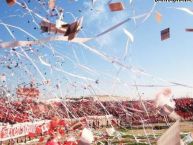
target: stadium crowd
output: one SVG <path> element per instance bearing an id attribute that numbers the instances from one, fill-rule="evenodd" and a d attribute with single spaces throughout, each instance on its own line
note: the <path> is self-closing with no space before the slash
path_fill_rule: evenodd
<path id="1" fill-rule="evenodd" d="M 50 119 L 56 116 L 59 118 L 77 118 L 89 116 L 98 116 L 111 115 L 115 118 L 120 120 L 122 124 L 129 124 L 131 125 L 140 124 L 144 122 L 151 123 L 157 123 L 164 122 L 171 119 L 166 116 L 158 111 L 155 111 L 155 107 L 152 100 L 140 101 L 95 101 L 91 98 L 74 100 L 70 99 L 63 101 L 41 102 L 30 99 L 24 99 L 20 101 L 9 101 L 8 98 L 0 98 L 0 122 L 3 123 L 10 123 L 10 124 L 40 120 Z M 181 98 L 179 99 L 174 99 L 176 105 L 175 110 L 176 113 L 181 116 L 183 120 L 193 120 L 193 98 Z"/>

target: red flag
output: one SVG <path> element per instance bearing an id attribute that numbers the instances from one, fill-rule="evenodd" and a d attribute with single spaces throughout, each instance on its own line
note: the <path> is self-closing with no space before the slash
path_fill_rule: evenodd
<path id="1" fill-rule="evenodd" d="M 33 138 L 35 137 L 35 134 L 31 132 L 29 132 L 28 137 Z"/>
<path id="2" fill-rule="evenodd" d="M 61 129 L 58 130 L 61 135 L 64 135 L 65 133 L 64 129 L 59 128 Z"/>
<path id="3" fill-rule="evenodd" d="M 50 136 L 54 135 L 54 130 L 50 129 L 49 129 L 47 133 L 49 134 L 47 135 L 52 135 Z"/>
<path id="4" fill-rule="evenodd" d="M 59 125 L 64 127 L 66 124 L 64 120 L 60 120 L 58 124 Z"/>
<path id="5" fill-rule="evenodd" d="M 38 135 L 42 133 L 42 131 L 41 127 L 36 127 L 36 134 L 38 134 Z"/>
<path id="6" fill-rule="evenodd" d="M 65 141 L 63 145 L 77 145 L 77 143 L 72 141 Z"/>
<path id="7" fill-rule="evenodd" d="M 44 141 L 44 137 L 40 137 L 39 140 L 39 142 L 43 142 Z"/>
<path id="8" fill-rule="evenodd" d="M 51 120 L 50 125 L 50 129 L 54 129 L 58 126 L 59 122 L 59 119 L 56 117 L 55 117 Z"/>
<path id="9" fill-rule="evenodd" d="M 47 145 L 59 145 L 58 142 L 54 139 L 49 140 L 46 144 Z"/>

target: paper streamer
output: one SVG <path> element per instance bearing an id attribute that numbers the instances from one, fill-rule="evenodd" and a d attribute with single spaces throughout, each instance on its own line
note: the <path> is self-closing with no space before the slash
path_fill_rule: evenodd
<path id="1" fill-rule="evenodd" d="M 52 41 L 66 41 L 76 43 L 84 43 L 88 41 L 92 40 L 103 35 L 104 35 L 109 32 L 119 27 L 125 23 L 132 19 L 137 19 L 142 18 L 148 15 L 149 15 L 150 12 L 146 13 L 132 17 L 126 18 L 126 19 L 111 27 L 103 32 L 99 34 L 93 38 L 92 37 L 90 38 L 75 38 L 70 41 L 68 41 L 68 37 L 66 36 L 59 35 L 57 36 L 53 36 L 46 38 L 41 39 L 32 41 L 17 41 L 1 42 L 0 44 L 0 48 L 9 48 L 24 47 L 28 47 L 34 45 L 40 45 L 44 43 L 46 43 Z"/>
<path id="2" fill-rule="evenodd" d="M 69 41 L 68 41 L 68 37 L 60 35 L 58 36 L 54 36 L 42 39 L 31 41 L 17 41 L 1 42 L 0 44 L 0 48 L 11 48 L 24 47 L 28 47 L 34 45 L 40 45 L 44 43 L 46 43 L 52 41 L 65 41 L 76 43 L 84 43 L 92 39 L 93 38 L 74 38 L 73 40 Z"/>
<path id="3" fill-rule="evenodd" d="M 41 56 L 38 57 L 41 63 L 46 66 L 51 67 L 51 64 L 48 63 L 43 60 Z"/>
<path id="4" fill-rule="evenodd" d="M 173 8 L 175 9 L 183 11 L 191 15 L 193 15 L 193 10 L 192 10 L 188 8 L 180 7 L 178 8 Z"/>
<path id="5" fill-rule="evenodd" d="M 178 120 L 177 122 L 172 125 L 159 139 L 157 143 L 157 145 L 180 145 L 180 125 Z"/>
<path id="6" fill-rule="evenodd" d="M 147 19 L 147 17 L 151 14 L 152 10 L 150 11 L 149 12 L 138 15 L 137 16 L 129 17 L 122 21 L 109 28 L 96 36 L 96 37 L 94 38 L 99 37 L 115 29 L 119 27 L 125 23 L 133 19 L 136 20 L 136 19 L 140 19 L 144 17 Z"/>
<path id="7" fill-rule="evenodd" d="M 132 42 L 133 43 L 134 42 L 134 38 L 132 34 L 128 31 L 125 29 L 123 29 L 124 32 L 128 37 L 131 43 Z"/>

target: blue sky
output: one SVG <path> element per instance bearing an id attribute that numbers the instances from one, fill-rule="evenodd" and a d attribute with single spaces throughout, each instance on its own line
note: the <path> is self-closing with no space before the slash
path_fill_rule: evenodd
<path id="1" fill-rule="evenodd" d="M 110 63 L 99 56 L 79 44 L 75 44 L 67 42 L 51 42 L 44 46 L 32 46 L 33 52 L 25 51 L 34 62 L 46 79 L 50 80 L 50 84 L 40 86 L 42 93 L 42 98 L 52 98 L 56 96 L 79 96 L 93 94 L 107 94 L 137 98 L 136 88 L 127 84 L 145 84 L 172 85 L 164 81 L 160 81 L 159 78 L 170 81 L 186 84 L 193 86 L 192 79 L 193 81 L 193 55 L 193 33 L 185 32 L 185 28 L 193 28 L 193 15 L 187 13 L 176 9 L 178 7 L 193 8 L 193 3 L 188 2 L 174 3 L 166 3 L 157 3 L 151 15 L 144 23 L 142 18 L 137 20 L 135 24 L 133 20 L 128 22 L 116 29 L 85 44 L 109 56 L 117 59 L 123 64 L 129 66 L 131 65 L 144 71 L 156 77 L 153 78 L 145 76 L 140 73 L 134 73 L 119 66 L 119 65 Z M 142 14 L 150 11 L 154 5 L 154 1 L 137 0 L 133 0 L 131 4 L 126 0 L 122 0 L 125 7 L 124 11 L 116 12 L 110 12 L 107 5 L 108 1 L 101 0 L 97 0 L 93 7 L 90 0 L 67 1 L 61 0 L 56 0 L 56 7 L 64 9 L 64 21 L 69 23 L 74 21 L 72 15 L 76 18 L 83 16 L 83 30 L 79 32 L 78 37 L 93 37 L 130 16 Z M 29 33 L 38 39 L 51 36 L 46 34 L 42 34 L 37 24 L 42 20 L 34 15 L 35 13 L 47 18 L 54 23 L 57 17 L 50 17 L 47 3 L 48 1 L 43 1 L 32 0 L 27 5 L 33 11 L 31 14 L 17 4 L 9 8 L 4 1 L 0 7 L 1 11 L 0 16 L 0 41 L 12 41 L 13 39 L 4 26 L 3 23 L 18 27 Z M 0 74 L 6 74 L 7 78 L 6 83 L 1 82 L 1 84 L 6 84 L 14 91 L 18 84 L 25 82 L 28 83 L 33 80 L 37 83 L 42 83 L 42 78 L 38 72 L 27 58 L 23 57 L 18 58 L 15 54 L 8 49 L 0 49 L 1 63 Z M 16 40 L 32 40 L 32 38 L 16 28 L 9 27 L 13 34 Z M 192 95 L 192 89 L 181 87 L 172 87 L 175 96 Z M 158 87 L 154 88 L 139 88 L 140 93 L 145 93 L 144 98 L 153 98 L 155 93 L 161 89 Z M 123 28 L 129 31 L 134 37 L 134 43 L 129 43 L 128 52 L 124 61 L 123 57 L 128 37 L 123 33 Z M 160 30 L 170 27 L 171 33 L 171 38 L 164 41 L 160 41 Z M 155 11 L 161 12 L 163 18 L 160 24 L 155 21 Z M 67 75 L 66 72 L 86 77 L 94 81 L 80 79 Z M 5 66 L 11 63 L 19 62 L 19 67 L 10 70 Z M 40 56 L 46 62 L 52 64 L 52 67 L 44 66 L 38 58 Z M 61 91 L 56 88 L 56 84 L 60 84 Z M 17 52 L 23 54 L 22 50 L 17 47 Z M 99 80 L 99 84 L 95 84 L 95 80 Z M 57 68 L 61 71 L 54 70 L 53 67 Z M 18 0 L 18 3 L 22 3 L 22 0 Z M 111 2 L 116 2 L 119 0 L 115 0 Z M 45 2 L 45 5 L 39 3 Z M 30 48 L 22 48 L 27 50 Z"/>

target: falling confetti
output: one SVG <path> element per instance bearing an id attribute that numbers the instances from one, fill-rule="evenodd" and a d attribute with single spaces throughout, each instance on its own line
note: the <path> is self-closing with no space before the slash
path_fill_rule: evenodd
<path id="1" fill-rule="evenodd" d="M 191 95 L 193 86 L 188 75 L 192 73 L 191 60 L 191 41 L 186 41 L 186 49 L 180 49 L 184 47 L 184 41 L 178 42 L 188 36 L 191 40 L 191 33 L 179 33 L 178 30 L 184 30 L 192 33 L 191 20 L 192 10 L 181 5 L 177 8 L 172 2 L 170 7 L 163 8 L 158 3 L 149 1 L 140 6 L 136 0 L 122 1 L 109 0 L 105 1 L 93 0 L 87 1 L 69 0 L 65 1 L 61 0 L 28 0 L 24 1 L 18 0 L 4 0 L 1 5 L 0 24 L 0 31 L 1 35 L 0 48 L 0 142 L 12 144 L 16 143 L 31 144 L 79 145 L 102 144 L 127 144 L 128 140 L 133 144 L 169 144 L 182 142 L 187 143 L 192 142 L 191 123 L 193 119 L 193 100 Z M 169 39 L 171 28 L 173 36 L 171 41 L 162 41 Z M 174 17 L 183 14 L 183 19 Z M 187 127 L 180 130 L 178 126 L 185 126 Z M 160 25 L 154 24 L 155 19 Z M 159 34 L 160 29 L 166 26 Z M 186 56 L 180 60 L 181 56 Z M 183 137 L 179 138 L 182 133 Z M 159 40 L 161 32 L 161 40 Z M 176 67 L 180 69 L 176 71 Z"/>

